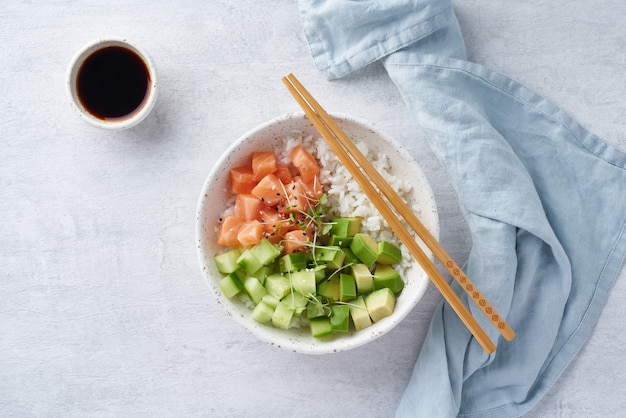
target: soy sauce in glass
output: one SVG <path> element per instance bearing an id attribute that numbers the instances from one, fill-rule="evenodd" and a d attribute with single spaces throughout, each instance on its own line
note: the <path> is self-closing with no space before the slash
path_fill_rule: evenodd
<path id="1" fill-rule="evenodd" d="M 98 119 L 107 120 L 117 120 L 130 117 L 140 110 L 147 99 L 151 82 L 148 67 L 142 58 L 136 53 L 128 48 L 117 46 L 111 46 L 97 50 L 87 57 L 79 69 L 77 75 L 77 96 L 87 111 Z"/>

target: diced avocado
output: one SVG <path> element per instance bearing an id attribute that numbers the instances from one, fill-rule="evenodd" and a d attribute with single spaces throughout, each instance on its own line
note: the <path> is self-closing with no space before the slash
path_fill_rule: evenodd
<path id="1" fill-rule="evenodd" d="M 316 285 L 315 272 L 310 269 L 301 270 L 286 274 L 291 281 L 294 290 L 307 297 L 316 293 Z"/>
<path id="2" fill-rule="evenodd" d="M 240 277 L 237 272 L 233 272 L 228 275 L 223 277 L 219 282 L 219 286 L 222 291 L 227 298 L 230 299 L 239 293 L 243 288 L 243 284 Z"/>
<path id="3" fill-rule="evenodd" d="M 306 308 L 308 302 L 308 298 L 299 293 L 295 292 L 290 292 L 280 301 L 295 309 L 294 310 L 294 313 L 297 315 L 301 314 Z"/>
<path id="4" fill-rule="evenodd" d="M 371 292 L 373 289 L 373 278 L 371 273 L 369 269 L 366 265 L 361 263 L 362 264 L 356 264 L 351 267 L 351 271 L 352 275 L 355 279 L 358 294 L 361 294 Z"/>
<path id="5" fill-rule="evenodd" d="M 352 237 L 358 233 L 360 229 L 362 218 L 358 217 L 346 217 L 344 218 L 336 218 L 332 219 L 332 226 L 330 232 L 331 235 L 335 235 L 343 237 Z"/>
<path id="6" fill-rule="evenodd" d="M 281 301 L 278 304 L 274 312 L 271 320 L 273 325 L 279 328 L 288 329 L 294 314 L 295 309 Z"/>
<path id="7" fill-rule="evenodd" d="M 262 238 L 260 242 L 250 248 L 251 253 L 260 261 L 262 265 L 268 265 L 272 263 L 280 254 L 280 250 L 266 238 Z"/>
<path id="8" fill-rule="evenodd" d="M 350 248 L 359 260 L 366 265 L 369 266 L 373 264 L 376 261 L 378 252 L 378 245 L 368 234 L 359 233 L 355 235 L 353 240 L 350 246 Z"/>
<path id="9" fill-rule="evenodd" d="M 325 316 L 327 312 L 323 305 L 321 301 L 317 300 L 310 300 L 307 304 L 306 311 L 307 309 L 307 318 L 309 319 L 316 318 L 321 316 Z"/>
<path id="10" fill-rule="evenodd" d="M 356 264 L 361 262 L 360 261 L 349 247 L 342 247 L 342 249 L 343 253 L 344 251 L 345 257 L 343 264 L 345 266 Z"/>
<path id="11" fill-rule="evenodd" d="M 313 268 L 315 275 L 316 282 L 320 283 L 319 282 L 326 278 L 326 269 L 327 271 L 326 265 L 321 264 L 314 267 Z"/>
<path id="12" fill-rule="evenodd" d="M 349 247 L 353 239 L 353 237 L 346 237 L 335 235 L 331 235 L 328 240 L 328 245 L 333 246 L 338 246 L 342 248 L 346 248 Z"/>
<path id="13" fill-rule="evenodd" d="M 378 244 L 378 249 L 377 262 L 383 264 L 395 264 L 401 262 L 402 258 L 402 254 L 400 248 L 393 244 L 387 241 L 380 241 Z"/>
<path id="14" fill-rule="evenodd" d="M 330 322 L 332 331 L 347 332 L 349 328 L 349 305 L 332 305 L 331 310 Z"/>
<path id="15" fill-rule="evenodd" d="M 329 317 L 319 317 L 310 319 L 310 328 L 312 336 L 318 338 L 324 337 L 328 336 L 332 334 L 332 330 Z"/>
<path id="16" fill-rule="evenodd" d="M 239 269 L 240 267 L 237 261 L 242 252 L 239 249 L 235 248 L 215 256 L 214 260 L 219 271 L 224 274 L 228 274 L 233 272 Z"/>
<path id="17" fill-rule="evenodd" d="M 273 296 L 272 296 L 268 294 L 264 296 L 263 296 L 261 300 L 261 302 L 266 304 L 274 309 L 275 309 L 279 302 L 279 300 Z"/>
<path id="18" fill-rule="evenodd" d="M 349 301 L 357 297 L 355 278 L 353 276 L 346 274 L 340 274 L 339 282 L 340 282 L 339 289 L 340 287 L 339 294 L 339 300 L 343 302 Z"/>
<path id="19" fill-rule="evenodd" d="M 330 300 L 337 301 L 339 300 L 339 277 L 335 275 L 327 280 L 320 282 L 318 288 L 318 295 Z"/>
<path id="20" fill-rule="evenodd" d="M 290 282 L 288 278 L 279 273 L 275 273 L 266 277 L 265 287 L 269 295 L 274 297 L 279 300 L 286 296 L 291 290 Z"/>
<path id="21" fill-rule="evenodd" d="M 327 246 L 315 249 L 315 256 L 317 262 L 326 264 L 329 269 L 335 270 L 341 268 L 343 264 L 345 258 L 345 254 L 340 247 L 336 246 Z"/>
<path id="22" fill-rule="evenodd" d="M 365 328 L 370 326 L 372 323 L 371 319 L 364 300 L 362 296 L 359 296 L 348 304 L 351 316 L 354 326 L 357 331 Z"/>
<path id="23" fill-rule="evenodd" d="M 240 256 L 237 260 L 237 263 L 243 268 L 246 273 L 250 274 L 254 273 L 262 267 L 262 263 L 258 260 L 250 250 L 251 249 L 247 249 L 242 252 Z"/>
<path id="24" fill-rule="evenodd" d="M 249 276 L 244 281 L 244 289 L 252 301 L 257 305 L 261 300 L 267 293 L 267 291 L 257 278 Z"/>
<path id="25" fill-rule="evenodd" d="M 291 253 L 283 256 L 279 259 L 279 268 L 282 273 L 291 272 L 306 268 L 307 264 L 306 257 L 304 253 Z"/>
<path id="26" fill-rule="evenodd" d="M 251 274 L 249 274 L 249 276 L 254 277 L 259 280 L 260 284 L 264 284 L 265 282 L 266 277 L 271 274 L 275 272 L 274 271 L 271 267 L 267 266 L 262 266 L 260 269 L 255 272 Z"/>
<path id="27" fill-rule="evenodd" d="M 395 303 L 396 299 L 394 293 L 388 288 L 383 288 L 370 293 L 365 299 L 365 303 L 369 314 L 372 320 L 376 322 L 383 318 L 391 315 L 395 307 Z"/>
<path id="28" fill-rule="evenodd" d="M 273 316 L 275 310 L 272 306 L 262 301 L 256 305 L 252 310 L 251 317 L 255 320 L 261 323 L 266 323 L 270 322 Z"/>
<path id="29" fill-rule="evenodd" d="M 404 287 L 404 282 L 402 278 L 398 272 L 391 266 L 384 264 L 377 264 L 374 272 L 373 283 L 373 289 L 376 290 L 384 288 L 389 288 L 393 293 L 397 293 L 401 291 Z"/>

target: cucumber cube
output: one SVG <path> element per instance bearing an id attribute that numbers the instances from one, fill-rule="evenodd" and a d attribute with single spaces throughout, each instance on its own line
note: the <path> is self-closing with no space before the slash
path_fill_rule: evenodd
<path id="1" fill-rule="evenodd" d="M 334 276 L 329 279 L 320 283 L 318 287 L 318 295 L 323 297 L 329 300 L 335 301 L 339 300 L 339 276 Z"/>
<path id="2" fill-rule="evenodd" d="M 240 267 L 237 262 L 237 260 L 241 254 L 241 251 L 238 249 L 233 249 L 215 256 L 214 260 L 219 271 L 224 274 L 229 274 L 239 269 Z"/>
<path id="3" fill-rule="evenodd" d="M 249 274 L 249 276 L 254 277 L 262 284 L 266 283 L 265 282 L 266 277 L 271 274 L 275 272 L 274 271 L 271 267 L 267 266 L 262 266 L 260 269 L 255 272 L 251 274 Z"/>
<path id="4" fill-rule="evenodd" d="M 362 218 L 358 217 L 347 217 L 345 218 L 336 218 L 332 219 L 332 226 L 330 232 L 331 235 L 335 235 L 343 237 L 352 237 L 359 232 L 361 224 Z"/>
<path id="5" fill-rule="evenodd" d="M 294 272 L 288 274 L 287 277 L 289 277 L 294 290 L 298 292 L 303 295 L 308 297 L 316 293 L 316 283 L 315 272 L 312 270 L 302 270 Z"/>
<path id="6" fill-rule="evenodd" d="M 310 319 L 325 316 L 327 312 L 326 311 L 323 304 L 318 300 L 312 300 L 307 303 L 306 309 L 307 311 L 307 318 Z"/>
<path id="7" fill-rule="evenodd" d="M 262 238 L 260 242 L 250 248 L 250 252 L 255 256 L 262 265 L 268 265 L 272 263 L 280 254 L 280 250 L 266 238 Z"/>
<path id="8" fill-rule="evenodd" d="M 244 289 L 252 301 L 257 305 L 261 300 L 268 292 L 258 279 L 254 277 L 247 277 L 244 281 Z"/>
<path id="9" fill-rule="evenodd" d="M 377 264 L 374 272 L 373 283 L 373 289 L 376 290 L 384 288 L 389 288 L 393 293 L 397 293 L 401 291 L 404 287 L 404 282 L 402 278 L 398 272 L 392 267 L 388 265 L 384 264 Z"/>
<path id="10" fill-rule="evenodd" d="M 345 259 L 345 254 L 340 247 L 336 246 L 327 246 L 325 247 L 317 248 L 315 253 L 316 261 L 323 264 L 326 264 L 329 269 L 335 270 L 341 268 Z"/>
<path id="11" fill-rule="evenodd" d="M 372 325 L 372 322 L 364 300 L 362 296 L 360 296 L 355 299 L 348 304 L 351 318 L 355 328 L 358 331 L 362 329 L 366 328 Z"/>
<path id="12" fill-rule="evenodd" d="M 279 268 L 280 272 L 284 273 L 288 272 L 292 272 L 306 268 L 307 264 L 306 257 L 304 253 L 292 253 L 284 255 L 280 258 L 279 263 Z"/>
<path id="13" fill-rule="evenodd" d="M 227 298 L 230 299 L 239 293 L 243 288 L 243 284 L 237 272 L 233 272 L 228 275 L 223 277 L 219 282 L 219 286 L 222 291 Z"/>
<path id="14" fill-rule="evenodd" d="M 349 301 L 357 297 L 355 277 L 347 274 L 340 274 L 339 281 L 339 300 L 343 302 Z"/>
<path id="15" fill-rule="evenodd" d="M 252 310 L 251 317 L 255 320 L 261 323 L 266 323 L 270 322 L 273 316 L 275 310 L 272 306 L 262 301 L 256 305 Z"/>
<path id="16" fill-rule="evenodd" d="M 370 293 L 365 299 L 365 303 L 370 316 L 373 321 L 376 322 L 383 318 L 391 315 L 395 307 L 395 303 L 396 299 L 394 293 L 388 288 L 383 288 Z"/>
<path id="17" fill-rule="evenodd" d="M 332 334 L 332 330 L 329 318 L 325 317 L 314 318 L 310 319 L 310 327 L 311 333 L 313 337 L 320 338 L 328 336 Z"/>
<path id="18" fill-rule="evenodd" d="M 288 329 L 294 314 L 295 309 L 281 301 L 278 304 L 273 314 L 271 321 L 274 326 L 284 329 Z"/>
<path id="19" fill-rule="evenodd" d="M 349 328 L 349 305 L 335 305 L 331 307 L 330 323 L 332 331 L 347 332 Z"/>
<path id="20" fill-rule="evenodd" d="M 263 266 L 262 264 L 250 250 L 251 249 L 247 249 L 242 252 L 240 256 L 237 260 L 237 263 L 243 268 L 245 272 L 249 274 L 253 274 Z"/>
<path id="21" fill-rule="evenodd" d="M 387 241 L 380 241 L 378 244 L 378 248 L 377 263 L 386 264 L 394 264 L 399 263 L 402 259 L 402 254 L 400 248 L 391 243 Z"/>
<path id="22" fill-rule="evenodd" d="M 294 314 L 299 315 L 305 310 L 308 303 L 308 298 L 296 292 L 291 292 L 284 297 L 281 301 L 294 309 Z"/>
<path id="23" fill-rule="evenodd" d="M 273 309 L 275 309 L 279 302 L 280 301 L 276 298 L 268 294 L 264 296 L 263 296 L 261 300 L 261 302 L 266 304 L 272 308 Z"/>
<path id="24" fill-rule="evenodd" d="M 353 240 L 350 246 L 350 248 L 359 260 L 367 266 L 371 266 L 376 260 L 378 256 L 378 246 L 376 242 L 368 234 L 359 233 L 355 235 Z"/>
<path id="25" fill-rule="evenodd" d="M 358 294 L 368 293 L 373 290 L 373 278 L 371 273 L 368 267 L 364 264 L 360 263 L 361 264 L 356 264 L 351 267 L 351 271 L 352 275 L 355 279 Z"/>
<path id="26" fill-rule="evenodd" d="M 269 295 L 270 295 L 279 300 L 285 297 L 291 291 L 291 287 L 290 282 L 288 278 L 279 273 L 275 273 L 267 276 L 265 283 L 265 287 Z"/>

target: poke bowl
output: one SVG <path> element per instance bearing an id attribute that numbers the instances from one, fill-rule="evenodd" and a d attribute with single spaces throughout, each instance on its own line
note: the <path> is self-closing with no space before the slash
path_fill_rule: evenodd
<path id="1" fill-rule="evenodd" d="M 321 354 L 339 352 L 359 347 L 384 335 L 401 322 L 413 309 L 425 293 L 429 282 L 427 275 L 399 241 L 332 152 L 304 113 L 297 112 L 276 117 L 247 132 L 231 145 L 213 166 L 202 188 L 197 205 L 196 222 L 196 242 L 199 261 L 202 273 L 217 302 L 233 319 L 262 340 L 280 348 L 308 354 Z M 439 223 L 437 207 L 431 188 L 419 165 L 399 143 L 371 123 L 344 114 L 331 114 L 337 123 L 397 191 L 435 238 L 439 237 Z M 305 209 L 294 210 L 296 200 L 281 209 L 289 195 L 285 192 L 283 203 L 275 203 L 256 193 L 261 181 L 257 178 L 250 188 L 233 193 L 243 184 L 234 173 L 243 167 L 257 177 L 265 177 L 263 165 L 257 164 L 262 155 L 275 155 L 274 169 L 289 167 L 289 189 L 295 188 L 297 179 L 301 183 L 307 169 L 300 166 L 294 157 L 295 149 L 302 150 L 317 163 L 315 174 L 308 183 L 317 185 Z M 399 287 L 371 284 L 366 290 L 357 277 L 356 295 L 344 298 L 344 279 L 349 280 L 355 264 L 365 264 L 374 280 L 383 274 L 374 269 L 378 262 L 361 263 L 361 247 L 356 245 L 357 238 L 378 244 L 379 251 L 383 242 L 396 250 L 392 269 L 401 279 Z M 306 222 L 307 227 L 294 228 L 303 237 L 296 240 L 289 238 L 282 228 L 267 230 L 269 222 L 263 217 L 247 222 L 239 218 L 251 219 L 238 198 L 244 195 L 256 194 L 261 202 L 254 202 L 257 213 L 260 207 L 293 221 L 295 215 Z M 252 248 L 244 236 L 244 225 L 253 224 L 264 244 L 275 253 L 264 260 L 267 254 L 250 256 Z M 342 219 L 358 219 L 356 227 L 351 226 L 350 245 L 327 241 Z M 365 315 L 365 324 L 356 302 L 366 313 L 376 289 L 385 294 L 387 313 Z M 295 282 L 291 275 L 300 259 L 306 257 L 308 264 L 299 266 L 309 281 L 315 266 L 315 280 L 311 286 Z M 283 293 L 276 295 L 277 285 L 264 280 L 270 275 L 285 276 L 290 287 Z M 339 264 L 319 257 L 336 247 L 343 247 Z M 329 296 L 327 282 L 338 283 L 341 275 L 341 297 Z M 336 325 L 337 319 L 333 318 L 332 330 L 328 324 L 335 311 L 346 312 L 345 325 Z M 235 238 L 225 232 L 234 228 L 224 226 L 229 218 L 236 218 Z M 287 318 L 277 305 L 290 304 Z M 319 314 L 310 314 L 308 305 L 318 305 Z M 304 304 L 294 302 L 295 295 L 305 300 Z M 350 281 L 346 281 L 346 293 L 351 294 Z M 291 242 L 307 243 L 294 249 Z M 272 178 L 279 177 L 278 171 L 270 171 Z M 383 262 L 379 253 L 379 263 L 389 264 L 393 261 Z M 278 192 L 286 190 L 282 182 Z M 426 254 L 432 258 L 432 254 L 425 248 Z M 247 256 L 255 260 L 251 264 Z"/>

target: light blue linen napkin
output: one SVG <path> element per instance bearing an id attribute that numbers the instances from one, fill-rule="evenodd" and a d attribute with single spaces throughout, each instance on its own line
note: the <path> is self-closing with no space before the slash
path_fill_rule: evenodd
<path id="1" fill-rule="evenodd" d="M 463 39 L 450 0 L 299 0 L 302 23 L 316 64 L 330 79 L 340 77 L 380 59 L 400 91 L 414 119 L 424 129 L 430 145 L 451 177 L 472 235 L 473 245 L 465 271 L 518 334 L 511 343 L 504 340 L 460 289 L 456 289 L 498 347 L 494 354 L 487 356 L 446 303 L 438 306 L 409 384 L 396 411 L 398 416 L 440 417 L 459 416 L 505 417 L 523 415 L 543 396 L 575 356 L 592 331 L 626 254 L 626 153 L 605 144 L 553 104 L 513 80 L 487 68 L 467 61 Z"/>

